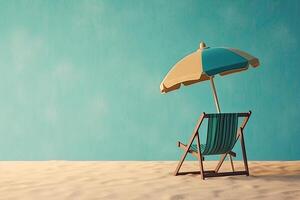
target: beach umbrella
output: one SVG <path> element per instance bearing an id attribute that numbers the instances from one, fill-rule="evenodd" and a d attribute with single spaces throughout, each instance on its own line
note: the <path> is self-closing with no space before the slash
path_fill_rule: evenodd
<path id="1" fill-rule="evenodd" d="M 186 56 L 174 65 L 165 77 L 160 85 L 160 91 L 163 93 L 167 93 L 174 90 L 179 89 L 182 84 L 186 86 L 192 84 L 209 80 L 211 85 L 216 107 L 219 114 L 221 112 L 215 85 L 214 82 L 214 76 L 218 74 L 222 76 L 243 71 L 248 69 L 249 65 L 253 67 L 259 67 L 259 59 L 245 52 L 238 49 L 233 48 L 221 47 L 207 47 L 205 43 L 201 42 L 198 49 L 194 52 Z"/>

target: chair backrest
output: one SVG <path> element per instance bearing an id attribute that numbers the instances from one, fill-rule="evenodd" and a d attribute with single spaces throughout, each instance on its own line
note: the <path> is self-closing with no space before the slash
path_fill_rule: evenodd
<path id="1" fill-rule="evenodd" d="M 237 139 L 238 121 L 239 114 L 237 113 L 220 113 L 216 114 L 211 114 L 207 115 L 208 121 L 207 138 L 205 147 L 202 153 L 205 155 L 210 155 L 223 154 L 231 150 L 232 150 Z"/>

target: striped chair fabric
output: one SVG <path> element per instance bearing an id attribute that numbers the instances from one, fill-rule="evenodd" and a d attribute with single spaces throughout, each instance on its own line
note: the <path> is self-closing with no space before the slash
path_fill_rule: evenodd
<path id="1" fill-rule="evenodd" d="M 214 155 L 223 154 L 231 150 L 232 150 L 233 147 L 237 139 L 236 137 L 238 125 L 238 114 L 236 113 L 220 113 L 216 114 L 209 114 L 208 125 L 206 143 L 207 144 L 201 144 L 200 147 L 202 155 Z M 194 144 L 190 147 L 190 150 L 197 152 L 197 146 L 198 145 Z"/>

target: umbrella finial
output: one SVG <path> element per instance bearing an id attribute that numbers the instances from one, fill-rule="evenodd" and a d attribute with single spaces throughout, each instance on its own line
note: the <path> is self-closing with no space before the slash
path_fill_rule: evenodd
<path id="1" fill-rule="evenodd" d="M 199 45 L 199 48 L 200 50 L 205 48 L 206 46 L 206 45 L 202 40 Z"/>

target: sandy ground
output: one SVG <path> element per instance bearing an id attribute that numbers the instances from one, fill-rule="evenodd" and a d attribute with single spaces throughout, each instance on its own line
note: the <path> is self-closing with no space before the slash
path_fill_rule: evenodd
<path id="1" fill-rule="evenodd" d="M 172 173 L 176 166 L 177 162 L 169 161 L 150 161 L 144 162 L 136 161 L 82 161 L 78 162 L 72 161 L 54 161 L 28 162 L 2 161 L 0 164 L 0 199 L 36 199 L 40 200 L 53 199 L 145 199 L 235 199 L 268 199 L 272 200 L 281 199 L 289 200 L 294 199 L 300 199 L 300 161 L 286 162 L 249 162 L 250 172 L 250 177 L 243 176 L 210 178 L 205 180 L 201 180 L 199 175 L 193 174 L 173 177 Z M 182 170 L 198 170 L 198 166 L 196 162 L 188 162 L 183 165 Z M 213 161 L 207 161 L 205 167 L 212 168 L 217 163 Z M 230 164 L 226 163 L 221 171 L 229 169 Z M 241 169 L 242 163 L 237 161 L 236 168 Z"/>

